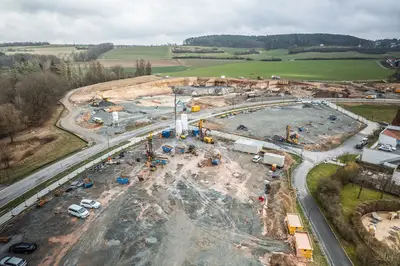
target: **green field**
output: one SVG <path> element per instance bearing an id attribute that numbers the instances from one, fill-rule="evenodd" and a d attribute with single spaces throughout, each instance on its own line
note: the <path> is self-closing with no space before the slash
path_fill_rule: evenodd
<path id="1" fill-rule="evenodd" d="M 128 60 L 145 59 L 171 59 L 171 54 L 170 47 L 166 46 L 135 46 L 133 47 L 127 47 L 117 48 L 105 53 L 101 57 L 101 59 L 124 59 Z"/>
<path id="2" fill-rule="evenodd" d="M 276 49 L 270 50 L 258 49 L 254 49 L 260 52 L 260 54 L 240 55 L 238 56 L 245 58 L 250 58 L 254 60 L 269 59 L 274 58 L 280 58 L 285 61 L 298 59 L 317 58 L 357 58 L 372 58 L 381 59 L 389 57 L 395 57 L 400 56 L 400 52 L 392 52 L 384 54 L 367 54 L 359 53 L 354 51 L 342 52 L 333 52 L 329 53 L 313 52 L 309 52 L 294 54 L 289 54 L 289 50 L 285 49 Z M 208 53 L 204 54 L 200 53 L 173 53 L 173 56 L 203 56 L 219 58 L 224 57 L 234 57 L 236 52 L 244 52 L 250 49 L 244 48 L 233 48 L 221 47 L 220 49 L 226 52 L 224 53 Z M 206 47 L 199 47 L 202 48 L 208 48 Z"/>
<path id="3" fill-rule="evenodd" d="M 382 68 L 373 60 L 330 60 L 328 61 L 294 61 L 272 62 L 257 62 L 253 61 L 249 62 L 236 63 L 206 67 L 195 68 L 180 72 L 170 73 L 171 76 L 203 76 L 210 77 L 214 76 L 241 77 L 239 76 L 248 77 L 261 76 L 268 79 L 272 75 L 278 75 L 285 79 L 310 80 L 376 80 L 386 78 L 393 72 Z"/>
<path id="4" fill-rule="evenodd" d="M 153 74 L 171 72 L 176 72 L 183 71 L 188 69 L 188 67 L 184 66 L 168 66 L 164 67 L 152 67 L 152 72 Z M 135 72 L 136 70 L 136 68 L 134 67 L 125 67 L 124 70 L 126 72 Z"/>
<path id="5" fill-rule="evenodd" d="M 395 105 L 374 105 L 370 104 L 370 105 L 366 104 L 362 105 L 348 105 L 342 104 L 341 107 L 363 117 L 367 118 L 369 120 L 377 122 L 385 121 L 386 122 L 391 123 L 395 117 L 397 113 L 399 107 Z"/>

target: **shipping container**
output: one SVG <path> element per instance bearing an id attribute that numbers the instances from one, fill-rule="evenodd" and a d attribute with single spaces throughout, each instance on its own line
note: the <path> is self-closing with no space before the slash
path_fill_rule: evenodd
<path id="1" fill-rule="evenodd" d="M 269 153 L 265 153 L 264 155 L 263 162 L 264 164 L 268 164 L 270 165 L 275 164 L 279 167 L 282 167 L 284 165 L 285 157 L 282 155 L 275 154 Z"/>
<path id="2" fill-rule="evenodd" d="M 262 142 L 258 141 L 251 140 L 245 139 L 240 139 L 236 141 L 235 140 L 234 149 L 235 150 L 252 154 L 257 154 L 262 150 L 263 146 Z"/>

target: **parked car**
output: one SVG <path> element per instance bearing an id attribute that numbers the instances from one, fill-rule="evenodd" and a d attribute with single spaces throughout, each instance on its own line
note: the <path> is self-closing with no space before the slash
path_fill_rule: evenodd
<path id="1" fill-rule="evenodd" d="M 37 249 L 37 244 L 33 243 L 21 242 L 19 243 L 14 244 L 9 248 L 9 252 L 12 253 L 14 253 L 29 254 L 33 252 Z"/>
<path id="2" fill-rule="evenodd" d="M 263 158 L 259 155 L 255 155 L 252 160 L 253 162 L 257 163 Z"/>
<path id="3" fill-rule="evenodd" d="M 93 209 L 97 209 L 102 205 L 98 202 L 93 200 L 87 199 L 83 199 L 82 201 L 81 199 L 80 205 L 83 207 Z"/>
<path id="4" fill-rule="evenodd" d="M 393 146 L 388 144 L 385 144 L 381 146 L 384 146 L 392 150 L 392 151 L 396 151 L 396 147 Z"/>
<path id="5" fill-rule="evenodd" d="M 384 151 L 391 152 L 393 151 L 390 147 L 382 145 L 377 149 Z"/>
<path id="6" fill-rule="evenodd" d="M 3 258 L 0 260 L 0 266 L 25 266 L 27 265 L 27 261 L 23 259 L 17 257 L 11 256 L 12 257 L 8 256 Z"/>
<path id="7" fill-rule="evenodd" d="M 68 213 L 71 215 L 81 218 L 85 218 L 90 215 L 89 211 L 81 206 L 80 206 L 76 204 L 72 204 L 72 205 L 68 207 Z"/>
<path id="8" fill-rule="evenodd" d="M 365 142 L 362 142 L 356 145 L 357 150 L 358 149 L 364 149 L 362 148 L 368 144 L 369 143 Z"/>

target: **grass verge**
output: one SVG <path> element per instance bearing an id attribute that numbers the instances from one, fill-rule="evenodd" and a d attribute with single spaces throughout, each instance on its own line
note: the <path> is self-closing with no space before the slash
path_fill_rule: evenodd
<path id="1" fill-rule="evenodd" d="M 392 122 L 395 117 L 397 113 L 398 107 L 397 105 L 386 105 L 364 104 L 360 105 L 348 104 L 342 104 L 338 106 L 340 106 L 345 109 L 356 114 L 361 116 L 371 121 L 379 122 L 384 121 L 390 123 Z"/>
<path id="2" fill-rule="evenodd" d="M 128 143 L 130 142 L 128 141 L 124 141 L 118 145 L 111 147 L 110 148 L 90 157 L 90 158 L 80 162 L 79 164 L 73 166 L 66 170 L 61 173 L 60 173 L 48 180 L 26 192 L 26 193 L 15 199 L 11 201 L 7 204 L 0 208 L 0 215 L 4 214 L 5 212 L 9 211 L 25 201 L 43 189 L 49 186 L 62 178 L 72 172 L 88 163 L 105 154 L 106 154 L 111 151 Z"/>
<path id="3" fill-rule="evenodd" d="M 33 154 L 25 159 L 24 159 L 13 165 L 8 169 L 0 169 L 0 184 L 12 184 L 22 179 L 28 175 L 41 169 L 46 166 L 74 153 L 87 146 L 86 142 L 74 135 L 55 126 L 55 125 L 63 111 L 63 107 L 59 107 L 50 120 L 46 123 L 44 127 L 36 130 L 39 135 L 42 129 L 46 132 L 40 137 L 55 136 L 55 140 L 45 144 L 41 144 L 35 149 Z M 29 143 L 29 139 L 21 142 Z M 26 133 L 23 137 L 30 135 L 30 133 Z M 17 142 L 19 137 L 16 138 Z"/>
<path id="4" fill-rule="evenodd" d="M 338 157 L 337 160 L 338 162 L 343 163 L 355 162 L 357 157 L 360 155 L 356 154 L 345 154 L 343 155 Z"/>
<path id="5" fill-rule="evenodd" d="M 308 174 L 307 177 L 307 185 L 311 194 L 315 197 L 316 189 L 317 189 L 318 181 L 322 178 L 326 178 L 332 176 L 340 167 L 340 166 L 333 164 L 326 163 L 321 163 L 313 168 Z"/>

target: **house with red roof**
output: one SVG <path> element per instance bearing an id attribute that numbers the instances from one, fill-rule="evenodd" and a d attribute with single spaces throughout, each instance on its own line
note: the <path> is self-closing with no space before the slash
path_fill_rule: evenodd
<path id="1" fill-rule="evenodd" d="M 381 132 L 379 138 L 379 143 L 382 144 L 390 145 L 394 147 L 395 147 L 398 145 L 400 145 L 400 126 L 393 126 L 389 125 L 386 129 Z"/>

